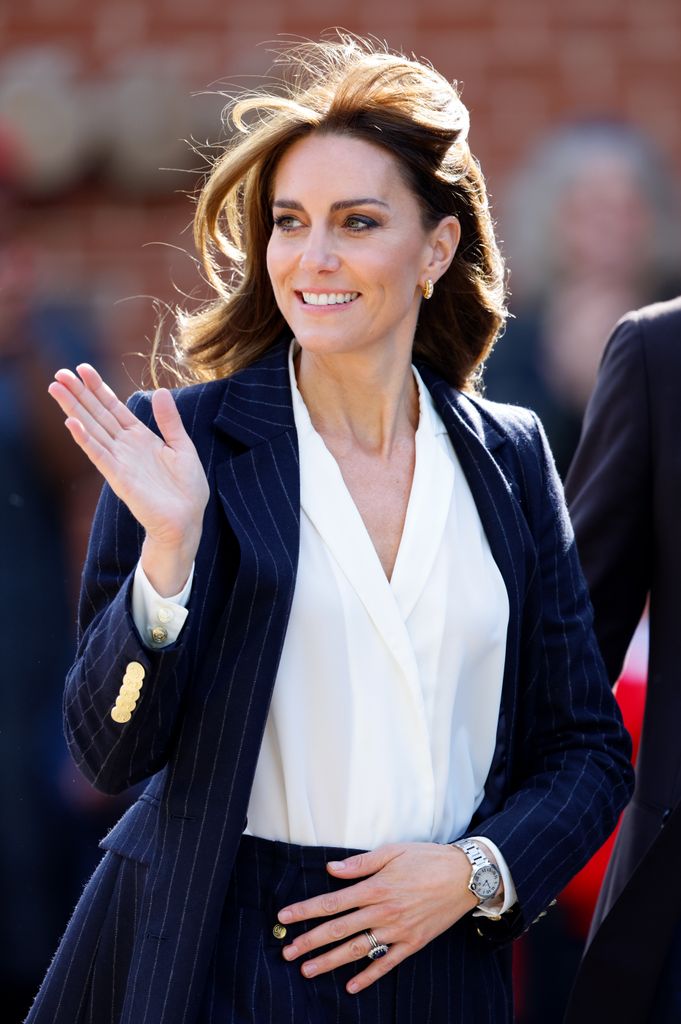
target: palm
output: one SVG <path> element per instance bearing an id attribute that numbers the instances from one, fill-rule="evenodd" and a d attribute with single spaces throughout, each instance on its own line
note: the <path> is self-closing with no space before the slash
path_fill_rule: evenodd
<path id="1" fill-rule="evenodd" d="M 194 445 L 184 429 L 170 392 L 163 390 L 156 392 L 151 401 L 162 439 L 145 426 L 116 396 L 92 367 L 84 364 L 78 367 L 79 377 L 68 370 L 59 370 L 49 391 L 67 416 L 66 425 L 76 441 L 151 538 L 163 545 L 178 543 L 186 531 L 199 529 L 208 496 L 208 484 Z"/>

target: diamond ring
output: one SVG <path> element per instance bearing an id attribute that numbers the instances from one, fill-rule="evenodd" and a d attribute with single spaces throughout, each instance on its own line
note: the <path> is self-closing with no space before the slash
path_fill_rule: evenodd
<path id="1" fill-rule="evenodd" d="M 369 941 L 370 945 L 370 949 L 367 955 L 370 960 L 375 960 L 387 955 L 389 948 L 387 944 L 379 943 L 371 930 L 365 930 L 365 934 Z"/>

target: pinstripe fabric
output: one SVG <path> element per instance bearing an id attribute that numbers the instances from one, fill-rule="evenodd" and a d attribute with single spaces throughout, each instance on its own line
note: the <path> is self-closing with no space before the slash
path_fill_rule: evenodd
<path id="1" fill-rule="evenodd" d="M 631 794 L 632 770 L 623 756 L 629 745 L 604 678 L 603 663 L 592 632 L 592 612 L 559 482 L 541 425 L 534 415 L 524 410 L 469 400 L 452 392 L 424 367 L 424 373 L 461 460 L 495 556 L 506 581 L 511 605 L 502 713 L 500 719 L 496 755 L 487 784 L 485 798 L 472 823 L 502 848 L 518 891 L 517 915 L 507 914 L 502 922 L 481 922 L 479 928 L 488 935 L 516 937 L 550 902 L 549 890 L 558 893 L 599 843 L 597 836 L 614 827 L 613 806 L 623 806 Z M 488 438 L 481 451 L 479 438 Z"/>
<path id="2" fill-rule="evenodd" d="M 241 843 L 224 907 L 219 938 L 209 972 L 209 978 L 197 1024 L 282 1024 L 289 1021 L 298 1024 L 453 1024 L 474 1020 L 503 1024 L 512 1020 L 512 1001 L 509 950 L 498 950 L 492 955 L 475 941 L 466 926 L 455 927 L 358 997 L 346 994 L 345 983 L 367 965 L 365 960 L 307 981 L 300 974 L 299 965 L 284 962 L 280 948 L 312 924 L 289 927 L 286 939 L 277 939 L 272 932 L 277 910 L 288 902 L 344 887 L 344 883 L 327 874 L 324 863 L 353 853 L 340 848 L 291 846 L 246 836 Z M 450 973 L 452 964 L 466 963 L 478 982 L 461 991 L 454 985 L 443 983 Z"/>
<path id="3" fill-rule="evenodd" d="M 74 758 L 87 777 L 105 791 L 116 792 L 153 775 L 146 792 L 104 842 L 110 852 L 149 863 L 119 1024 L 196 1024 L 240 836 L 288 618 L 296 573 L 299 521 L 298 455 L 287 373 L 287 341 L 283 338 L 263 360 L 230 379 L 180 390 L 177 403 L 206 468 L 211 490 L 187 623 L 177 643 L 157 653 L 142 646 L 130 615 L 130 586 L 142 539 L 136 523 L 106 487 L 97 511 L 83 580 L 78 657 L 68 676 L 65 695 L 66 733 Z M 543 436 L 531 414 L 469 399 L 451 390 L 426 367 L 418 367 L 452 439 L 509 593 L 510 621 L 497 745 L 484 800 L 470 828 L 488 836 L 503 850 L 518 890 L 519 904 L 501 923 L 476 919 L 467 923 L 471 942 L 480 943 L 477 930 L 495 946 L 522 932 L 611 830 L 632 786 L 627 745 L 590 628 L 591 614 L 557 480 Z M 85 957 L 70 928 L 29 1020 L 31 1024 L 73 1024 L 58 1008 L 60 986 L 78 991 L 65 977 L 83 973 L 70 962 Z M 147 671 L 138 706 L 129 724 L 117 725 L 109 716 L 128 661 L 140 661 Z M 469 947 L 438 981 L 462 1000 L 479 985 L 477 961 Z M 400 1000 L 423 1002 L 424 976 L 410 989 L 400 980 Z M 151 418 L 149 398 L 134 397 L 133 410 L 148 422 Z"/>
<path id="4" fill-rule="evenodd" d="M 114 1024 L 120 1020 L 135 933 L 138 926 L 142 898 L 146 881 L 147 868 L 144 863 L 107 852 L 87 886 L 69 925 L 58 954 L 52 962 L 44 984 L 30 1013 L 41 1019 L 67 1020 L 75 1024 Z M 65 945 L 70 950 L 66 965 L 61 953 Z"/>

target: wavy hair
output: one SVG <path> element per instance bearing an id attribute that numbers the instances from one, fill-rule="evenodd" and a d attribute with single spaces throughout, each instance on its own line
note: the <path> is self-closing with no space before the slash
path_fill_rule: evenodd
<path id="1" fill-rule="evenodd" d="M 230 115 L 237 132 L 213 165 L 198 198 L 194 224 L 195 241 L 205 273 L 217 297 L 194 312 L 178 311 L 175 356 L 184 381 L 213 379 L 232 374 L 262 356 L 287 327 L 276 303 L 266 267 L 266 250 L 273 227 L 272 202 L 273 176 L 284 153 L 298 140 L 313 133 L 347 135 L 383 147 L 395 158 L 405 181 L 419 203 L 426 230 L 446 216 L 455 215 L 461 223 L 461 240 L 452 264 L 439 281 L 432 300 L 422 303 L 412 351 L 456 388 L 475 390 L 481 367 L 506 317 L 504 268 L 495 239 L 484 180 L 467 142 L 469 116 L 455 88 L 429 65 L 342 32 L 335 39 L 304 43 L 281 50 L 276 63 L 284 70 L 280 88 L 239 97 L 232 105 Z"/>

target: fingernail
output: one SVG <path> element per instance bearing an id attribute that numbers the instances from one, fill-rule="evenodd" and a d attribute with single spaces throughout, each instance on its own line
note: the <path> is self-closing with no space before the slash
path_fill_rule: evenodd
<path id="1" fill-rule="evenodd" d="M 347 986 L 347 991 L 353 994 L 357 992 L 359 987 L 356 981 L 350 981 Z"/>
<path id="2" fill-rule="evenodd" d="M 278 918 L 280 922 L 285 924 L 290 923 L 292 919 L 292 915 L 291 911 L 287 910 L 283 910 L 278 913 Z"/>
<path id="3" fill-rule="evenodd" d="M 311 977 L 316 974 L 318 969 L 316 964 L 312 962 L 303 965 L 301 969 L 303 974 L 307 977 Z"/>
<path id="4" fill-rule="evenodd" d="M 346 868 L 346 861 L 331 861 L 327 863 L 329 867 L 335 870 L 342 870 Z"/>
<path id="5" fill-rule="evenodd" d="M 294 959 L 298 954 L 299 951 L 295 945 L 291 945 L 284 948 L 283 953 L 284 957 L 288 960 Z"/>

